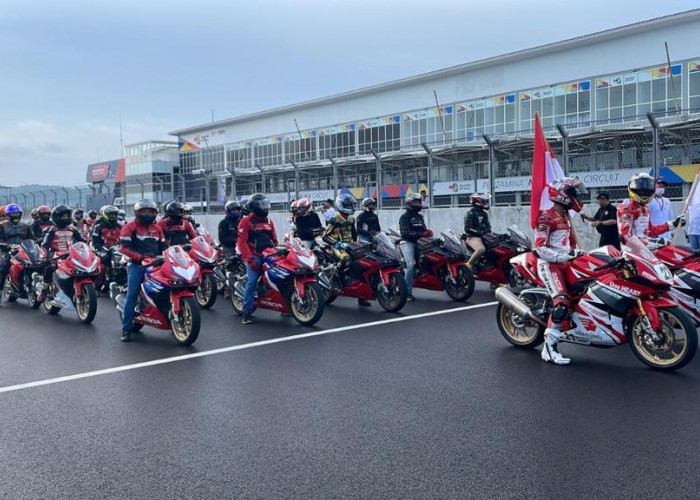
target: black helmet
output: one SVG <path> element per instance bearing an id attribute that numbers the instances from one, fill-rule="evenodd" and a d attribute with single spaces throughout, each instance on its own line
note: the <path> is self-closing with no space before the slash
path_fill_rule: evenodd
<path id="1" fill-rule="evenodd" d="M 177 222 L 181 221 L 183 216 L 184 210 L 183 204 L 177 201 L 172 201 L 167 204 L 165 211 L 165 215 L 171 219 Z"/>
<path id="2" fill-rule="evenodd" d="M 628 192 L 630 199 L 641 205 L 646 205 L 653 197 L 655 193 L 655 188 L 656 188 L 654 179 L 648 173 L 638 173 L 632 177 L 628 185 Z"/>
<path id="3" fill-rule="evenodd" d="M 351 194 L 347 193 L 339 194 L 336 199 L 335 204 L 336 209 L 340 212 L 348 215 L 352 215 L 355 211 L 357 201 Z"/>
<path id="4" fill-rule="evenodd" d="M 100 209 L 102 219 L 113 224 L 116 223 L 119 215 L 119 211 L 118 208 L 112 205 L 105 205 Z"/>
<path id="5" fill-rule="evenodd" d="M 158 211 L 156 203 L 151 200 L 146 199 L 142 199 L 134 205 L 135 218 L 140 224 L 145 225 L 150 225 L 155 221 Z"/>
<path id="6" fill-rule="evenodd" d="M 406 196 L 404 202 L 405 200 L 405 207 L 419 212 L 422 208 L 422 199 L 419 193 L 411 193 Z"/>
<path id="7" fill-rule="evenodd" d="M 74 210 L 73 209 L 72 216 L 74 220 L 79 220 L 83 218 L 84 213 L 83 209 L 79 208 L 78 208 Z"/>
<path id="8" fill-rule="evenodd" d="M 39 217 L 38 210 L 37 208 L 33 208 L 30 212 L 30 215 L 32 219 L 37 220 Z"/>
<path id="9" fill-rule="evenodd" d="M 21 220 L 23 212 L 21 207 L 18 204 L 12 203 L 5 207 L 5 213 L 6 217 L 13 225 L 17 225 Z"/>
<path id="10" fill-rule="evenodd" d="M 233 199 L 228 201 L 225 205 L 225 210 L 227 217 L 233 218 L 240 217 L 241 211 L 241 205 L 237 200 Z"/>
<path id="11" fill-rule="evenodd" d="M 371 211 L 376 210 L 377 202 L 374 198 L 368 197 L 363 199 L 362 204 L 362 208 Z"/>
<path id="12" fill-rule="evenodd" d="M 260 193 L 256 193 L 251 196 L 248 202 L 248 207 L 252 213 L 259 217 L 267 217 L 268 213 L 269 213 L 270 203 L 269 199 L 265 195 Z"/>
<path id="13" fill-rule="evenodd" d="M 241 214 L 244 216 L 248 215 L 251 213 L 250 209 L 248 205 L 249 201 L 249 197 L 242 197 L 240 202 L 241 210 Z"/>
<path id="14" fill-rule="evenodd" d="M 60 228 L 64 228 L 71 224 L 71 210 L 68 206 L 61 204 L 54 207 L 51 213 L 51 218 L 53 222 L 56 226 Z"/>
<path id="15" fill-rule="evenodd" d="M 98 214 L 97 215 L 97 211 L 93 210 L 90 210 L 88 213 L 88 217 L 92 219 L 96 219 Z"/>

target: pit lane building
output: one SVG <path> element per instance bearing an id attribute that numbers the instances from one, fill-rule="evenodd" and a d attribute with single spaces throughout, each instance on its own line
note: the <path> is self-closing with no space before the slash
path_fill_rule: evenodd
<path id="1" fill-rule="evenodd" d="M 399 206 L 405 193 L 426 189 L 434 207 L 463 205 L 472 191 L 492 191 L 496 204 L 529 204 L 529 196 L 534 112 L 538 112 L 551 143 L 566 171 L 583 179 L 589 187 L 610 189 L 615 197 L 624 197 L 624 186 L 633 172 L 658 169 L 672 186 L 666 191 L 679 198 L 694 176 L 700 159 L 700 8 L 432 72 L 296 104 L 169 132 L 178 138 L 180 160 L 175 172 L 174 193 L 192 204 L 218 210 L 228 197 L 265 192 L 279 209 L 291 199 L 309 195 L 314 201 L 329 198 L 346 189 L 359 198 L 380 194 L 380 207 Z M 671 55 L 668 63 L 665 42 Z"/>

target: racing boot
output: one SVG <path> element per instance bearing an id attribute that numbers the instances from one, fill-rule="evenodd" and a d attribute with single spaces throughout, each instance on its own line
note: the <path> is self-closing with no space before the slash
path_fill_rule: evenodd
<path id="1" fill-rule="evenodd" d="M 561 329 L 550 327 L 545 330 L 545 340 L 541 355 L 542 360 L 559 365 L 568 365 L 571 360 L 563 356 L 558 349 L 558 342 L 562 334 Z"/>

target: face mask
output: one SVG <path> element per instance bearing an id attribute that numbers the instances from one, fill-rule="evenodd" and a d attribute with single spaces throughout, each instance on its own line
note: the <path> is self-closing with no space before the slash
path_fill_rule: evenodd
<path id="1" fill-rule="evenodd" d="M 240 218 L 240 212 L 230 212 L 226 215 L 230 218 L 236 220 L 236 219 Z"/>
<path id="2" fill-rule="evenodd" d="M 411 206 L 412 211 L 417 213 L 421 211 L 422 210 L 422 206 Z"/>
<path id="3" fill-rule="evenodd" d="M 153 224 L 157 216 L 153 215 L 139 215 L 137 218 L 142 225 L 148 225 Z"/>
<path id="4" fill-rule="evenodd" d="M 658 196 L 663 196 L 665 189 L 662 187 L 658 187 L 657 189 L 656 187 L 655 194 Z"/>

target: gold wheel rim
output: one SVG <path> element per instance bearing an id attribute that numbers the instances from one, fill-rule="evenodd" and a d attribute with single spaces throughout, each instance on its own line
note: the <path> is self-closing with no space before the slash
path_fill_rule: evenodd
<path id="1" fill-rule="evenodd" d="M 508 308 L 503 305 L 500 312 L 500 320 L 509 338 L 510 338 L 515 342 L 519 344 L 526 344 L 532 341 L 537 336 L 539 327 L 535 323 L 527 321 L 521 318 Z M 517 316 L 524 323 L 523 330 L 527 335 L 521 335 L 516 329 L 512 319 Z M 527 326 L 531 326 L 534 330 L 531 334 L 527 334 Z M 522 301 L 529 307 L 532 307 L 531 301 L 527 300 Z"/>
<path id="2" fill-rule="evenodd" d="M 663 366 L 670 366 L 678 362 L 685 354 L 687 350 L 687 333 L 679 319 L 674 315 L 666 311 L 660 311 L 660 317 L 665 340 L 663 344 L 663 350 L 659 349 L 655 349 L 648 345 L 638 331 L 634 331 L 632 337 L 632 341 L 637 349 L 641 356 L 654 365 Z M 673 348 L 681 344 L 679 353 Z M 670 357 L 661 357 L 660 354 L 670 354 Z M 677 333 L 679 330 L 683 332 L 680 337 Z M 673 319 L 673 325 L 669 320 Z"/>

